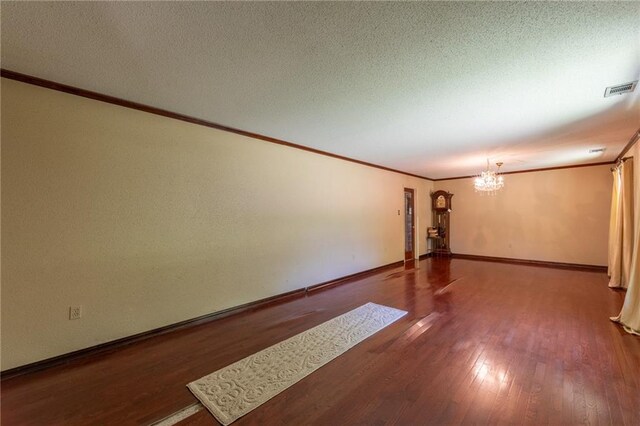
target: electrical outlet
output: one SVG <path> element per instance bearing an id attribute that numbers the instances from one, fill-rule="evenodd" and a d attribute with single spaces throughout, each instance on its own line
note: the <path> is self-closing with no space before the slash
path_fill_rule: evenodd
<path id="1" fill-rule="evenodd" d="M 73 306 L 69 307 L 69 320 L 72 320 L 81 318 L 82 314 L 82 307 L 80 306 Z"/>

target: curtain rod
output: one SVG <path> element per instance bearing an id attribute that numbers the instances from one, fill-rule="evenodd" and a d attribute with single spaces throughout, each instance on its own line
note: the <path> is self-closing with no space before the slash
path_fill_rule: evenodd
<path id="1" fill-rule="evenodd" d="M 618 160 L 616 163 L 610 170 L 613 171 L 617 168 L 618 168 L 626 161 L 630 159 L 633 159 L 633 156 L 626 156 L 628 157 L 624 157 Z"/>

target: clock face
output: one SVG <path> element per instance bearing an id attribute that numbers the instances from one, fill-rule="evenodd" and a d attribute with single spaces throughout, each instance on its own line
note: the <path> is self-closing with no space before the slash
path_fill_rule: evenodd
<path id="1" fill-rule="evenodd" d="M 434 211 L 440 212 L 447 211 L 451 211 L 451 198 L 454 194 L 441 190 L 431 193 L 431 199 L 432 201 L 431 206 Z"/>

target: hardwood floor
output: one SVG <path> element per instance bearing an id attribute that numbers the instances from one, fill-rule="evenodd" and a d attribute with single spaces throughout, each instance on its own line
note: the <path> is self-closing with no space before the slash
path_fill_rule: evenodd
<path id="1" fill-rule="evenodd" d="M 640 338 L 629 335 L 607 319 L 620 311 L 624 294 L 608 289 L 606 274 L 458 259 L 436 258 L 416 262 L 415 268 L 399 268 L 255 311 L 177 331 L 66 365 L 3 381 L 1 391 L 1 417 L 3 425 L 109 425 L 150 424 L 196 401 L 184 385 L 217 369 L 370 301 L 406 310 L 409 314 L 360 344 L 234 423 L 240 425 L 299 424 L 494 424 L 498 423 L 557 424 L 593 423 L 623 425 L 640 425 Z M 204 410 L 183 421 L 180 425 L 213 425 L 217 421 Z"/>

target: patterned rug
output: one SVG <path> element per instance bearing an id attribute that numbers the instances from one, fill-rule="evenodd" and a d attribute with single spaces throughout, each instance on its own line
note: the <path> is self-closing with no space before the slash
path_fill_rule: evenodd
<path id="1" fill-rule="evenodd" d="M 408 312 L 372 303 L 368 303 L 281 342 L 188 384 L 189 389 L 215 417 L 222 425 L 228 425 L 257 407 L 362 341 L 405 315 Z"/>

